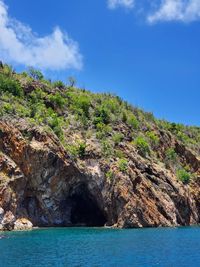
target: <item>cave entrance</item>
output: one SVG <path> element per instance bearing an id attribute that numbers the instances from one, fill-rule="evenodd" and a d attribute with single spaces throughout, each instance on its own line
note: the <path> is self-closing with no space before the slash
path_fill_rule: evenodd
<path id="1" fill-rule="evenodd" d="M 86 185 L 84 184 L 80 184 L 71 190 L 70 194 L 71 210 L 71 221 L 72 225 L 77 226 L 103 226 L 106 222 L 106 218 L 103 212 L 99 207 L 94 197 L 89 191 Z"/>

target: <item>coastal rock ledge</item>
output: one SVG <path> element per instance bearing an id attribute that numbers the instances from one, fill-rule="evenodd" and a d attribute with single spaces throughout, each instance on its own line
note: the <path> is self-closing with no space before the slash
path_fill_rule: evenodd
<path id="1" fill-rule="evenodd" d="M 173 172 L 162 164 L 154 162 L 149 158 L 142 158 L 133 147 L 125 144 L 122 148 L 128 159 L 128 168 L 126 172 L 116 171 L 114 163 L 112 169 L 114 177 L 109 179 L 106 175 L 108 167 L 104 159 L 97 156 L 94 150 L 88 151 L 87 158 L 74 160 L 70 157 L 54 134 L 45 132 L 40 128 L 31 126 L 24 120 L 0 120 L 0 230 L 19 230 L 32 229 L 32 226 L 44 227 L 55 226 L 114 226 L 123 228 L 191 225 L 200 223 L 200 201 L 199 172 L 200 162 L 197 157 L 183 147 L 179 146 L 176 140 L 168 135 L 168 142 L 174 142 L 183 159 L 193 168 L 198 175 L 197 179 L 186 185 L 177 180 Z M 163 138 L 163 143 L 167 146 L 167 141 Z"/>

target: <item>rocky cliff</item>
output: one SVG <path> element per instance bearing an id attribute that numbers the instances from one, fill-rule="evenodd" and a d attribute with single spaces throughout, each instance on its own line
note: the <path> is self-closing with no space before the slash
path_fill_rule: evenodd
<path id="1" fill-rule="evenodd" d="M 29 76 L 12 73 L 6 74 L 5 65 L 0 78 L 8 83 L 9 79 L 17 84 L 24 94 L 17 94 L 10 89 L 15 87 L 14 83 L 5 89 L 0 80 L 0 88 L 1 94 L 0 103 L 2 112 L 0 122 L 0 230 L 19 230 L 30 229 L 34 226 L 102 226 L 106 225 L 126 228 L 133 227 L 150 227 L 188 225 L 198 224 L 200 220 L 200 175 L 199 140 L 200 132 L 198 128 L 188 128 L 184 126 L 155 121 L 149 114 L 138 111 L 114 96 L 106 95 L 94 95 L 84 90 L 64 86 L 60 83 L 53 86 L 45 81 L 38 81 Z M 116 104 L 119 114 L 114 119 Z M 92 95 L 92 99 L 90 103 L 86 101 Z M 42 105 L 42 110 L 39 117 L 38 113 Z M 75 103 L 82 98 L 81 103 Z"/>

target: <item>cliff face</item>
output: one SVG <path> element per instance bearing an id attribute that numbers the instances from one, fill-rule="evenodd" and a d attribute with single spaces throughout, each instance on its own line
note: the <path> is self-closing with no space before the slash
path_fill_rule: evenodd
<path id="1" fill-rule="evenodd" d="M 76 160 L 70 157 L 54 134 L 44 132 L 42 128 L 30 126 L 26 120 L 0 120 L 0 229 L 5 230 L 30 228 L 34 226 L 69 226 L 76 225 L 99 226 L 138 227 L 169 226 L 199 224 L 200 220 L 200 196 L 199 177 L 186 186 L 178 180 L 172 171 L 166 168 L 164 164 L 154 162 L 149 158 L 144 158 L 140 156 L 135 148 L 127 143 L 121 144 L 121 149 L 128 160 L 127 172 L 117 171 L 116 164 L 110 163 L 114 175 L 108 179 L 106 175 L 109 166 L 103 158 L 98 157 L 98 151 L 94 151 L 94 144 L 90 143 L 91 149 L 85 158 Z M 171 136 L 164 136 L 163 141 L 167 146 L 167 142 L 174 142 L 177 152 L 181 154 L 183 159 L 199 174 L 200 168 L 200 160 Z"/>
<path id="2" fill-rule="evenodd" d="M 18 75 L 7 65 L 0 64 L 0 230 L 17 230 L 30 229 L 34 226 L 71 226 L 78 225 L 95 226 L 138 227 L 169 226 L 199 224 L 200 217 L 200 128 L 181 125 L 156 119 L 152 114 L 132 106 L 118 97 L 110 94 L 95 94 L 85 90 L 76 88 L 74 82 L 67 86 L 60 81 L 52 82 L 45 80 L 39 71 L 32 69 L 30 73 L 24 72 Z"/>

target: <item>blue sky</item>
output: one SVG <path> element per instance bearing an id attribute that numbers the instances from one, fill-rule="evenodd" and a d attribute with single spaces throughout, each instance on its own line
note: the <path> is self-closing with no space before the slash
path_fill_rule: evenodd
<path id="1" fill-rule="evenodd" d="M 200 92 L 200 0 L 151 0 L 84 0 L 34 0 L 4 1 L 0 0 L 0 58 L 14 65 L 17 70 L 21 70 L 30 65 L 41 68 L 46 76 L 55 79 L 66 81 L 68 76 L 75 76 L 79 86 L 98 92 L 108 91 L 116 94 L 133 104 L 153 113 L 160 118 L 192 125 L 200 125 L 200 110 L 199 106 Z"/>

